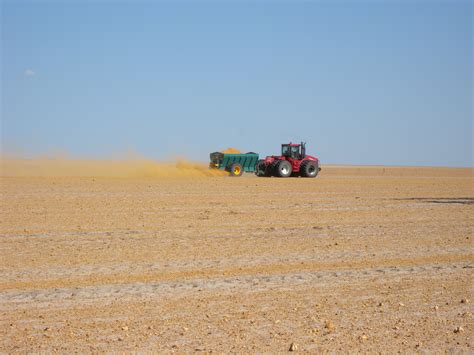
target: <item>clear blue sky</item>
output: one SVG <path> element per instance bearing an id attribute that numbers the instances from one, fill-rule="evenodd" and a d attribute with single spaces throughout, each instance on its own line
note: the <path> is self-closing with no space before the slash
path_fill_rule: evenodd
<path id="1" fill-rule="evenodd" d="M 2 151 L 29 155 L 62 151 L 78 157 L 106 157 L 132 150 L 152 158 L 163 159 L 177 155 L 207 162 L 209 152 L 229 147 L 258 152 L 263 155 L 277 153 L 282 142 L 307 140 L 309 152 L 319 156 L 323 163 L 473 166 L 473 6 L 471 1 L 336 1 L 280 1 L 168 2 L 146 2 L 80 1 L 73 2 L 15 1 L 3 0 L 2 5 L 1 90 Z"/>

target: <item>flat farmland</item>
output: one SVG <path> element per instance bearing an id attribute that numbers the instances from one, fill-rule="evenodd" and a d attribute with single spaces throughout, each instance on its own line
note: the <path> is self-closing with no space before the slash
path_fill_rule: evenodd
<path id="1" fill-rule="evenodd" d="M 474 190 L 474 169 L 325 166 L 316 179 L 208 176 L 150 177 L 1 177 L 0 281 L 0 352 L 103 352 L 107 351 L 246 352 L 322 351 L 401 352 L 473 352 Z"/>

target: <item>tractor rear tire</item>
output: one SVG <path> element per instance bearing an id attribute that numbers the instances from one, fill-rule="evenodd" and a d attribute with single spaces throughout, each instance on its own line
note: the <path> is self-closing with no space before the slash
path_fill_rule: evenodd
<path id="1" fill-rule="evenodd" d="M 270 176 L 269 171 L 268 173 L 269 168 L 265 162 L 265 160 L 261 159 L 262 160 L 258 160 L 257 165 L 256 163 L 255 174 L 259 177 L 268 177 Z"/>
<path id="2" fill-rule="evenodd" d="M 280 160 L 274 160 L 271 164 L 267 166 L 267 172 L 269 176 L 278 176 L 277 169 L 278 163 L 279 165 Z"/>
<path id="3" fill-rule="evenodd" d="M 238 177 L 242 175 L 243 173 L 243 169 L 241 164 L 237 163 L 234 163 L 229 166 L 228 170 L 230 174 L 230 176 L 234 177 Z"/>
<path id="4" fill-rule="evenodd" d="M 290 176 L 292 173 L 292 166 L 289 162 L 285 160 L 280 160 L 276 166 L 276 175 L 279 177 L 285 178 Z"/>
<path id="5" fill-rule="evenodd" d="M 313 161 L 309 160 L 307 160 L 302 163 L 300 167 L 300 172 L 302 177 L 313 178 L 317 176 L 319 171 L 319 167 L 317 163 Z"/>

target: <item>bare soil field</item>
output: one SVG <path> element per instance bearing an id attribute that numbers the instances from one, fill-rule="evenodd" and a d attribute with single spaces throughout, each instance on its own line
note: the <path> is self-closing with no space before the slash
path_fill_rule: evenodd
<path id="1" fill-rule="evenodd" d="M 239 178 L 199 175 L 167 177 L 57 177 L 5 176 L 1 177 L 0 282 L 0 352 L 110 352 L 115 351 L 198 352 L 284 352 L 290 349 L 300 352 L 391 352 L 473 353 L 474 189 L 474 169 L 325 166 L 316 179 L 290 178 L 258 178 L 249 174 Z"/>

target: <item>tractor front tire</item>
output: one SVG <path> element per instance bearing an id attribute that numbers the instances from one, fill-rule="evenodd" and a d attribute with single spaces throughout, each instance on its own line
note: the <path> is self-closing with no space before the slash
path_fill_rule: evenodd
<path id="1" fill-rule="evenodd" d="M 290 176 L 292 173 L 292 166 L 289 162 L 285 160 L 281 160 L 276 166 L 276 175 L 279 177 L 285 178 Z"/>
<path id="2" fill-rule="evenodd" d="M 230 165 L 228 169 L 230 176 L 234 177 L 238 177 L 242 175 L 243 173 L 243 169 L 241 164 L 237 163 L 234 163 Z"/>
<path id="3" fill-rule="evenodd" d="M 300 167 L 300 172 L 302 177 L 314 178 L 318 175 L 319 169 L 319 168 L 318 164 L 313 161 L 309 160 L 307 160 L 302 163 Z"/>

